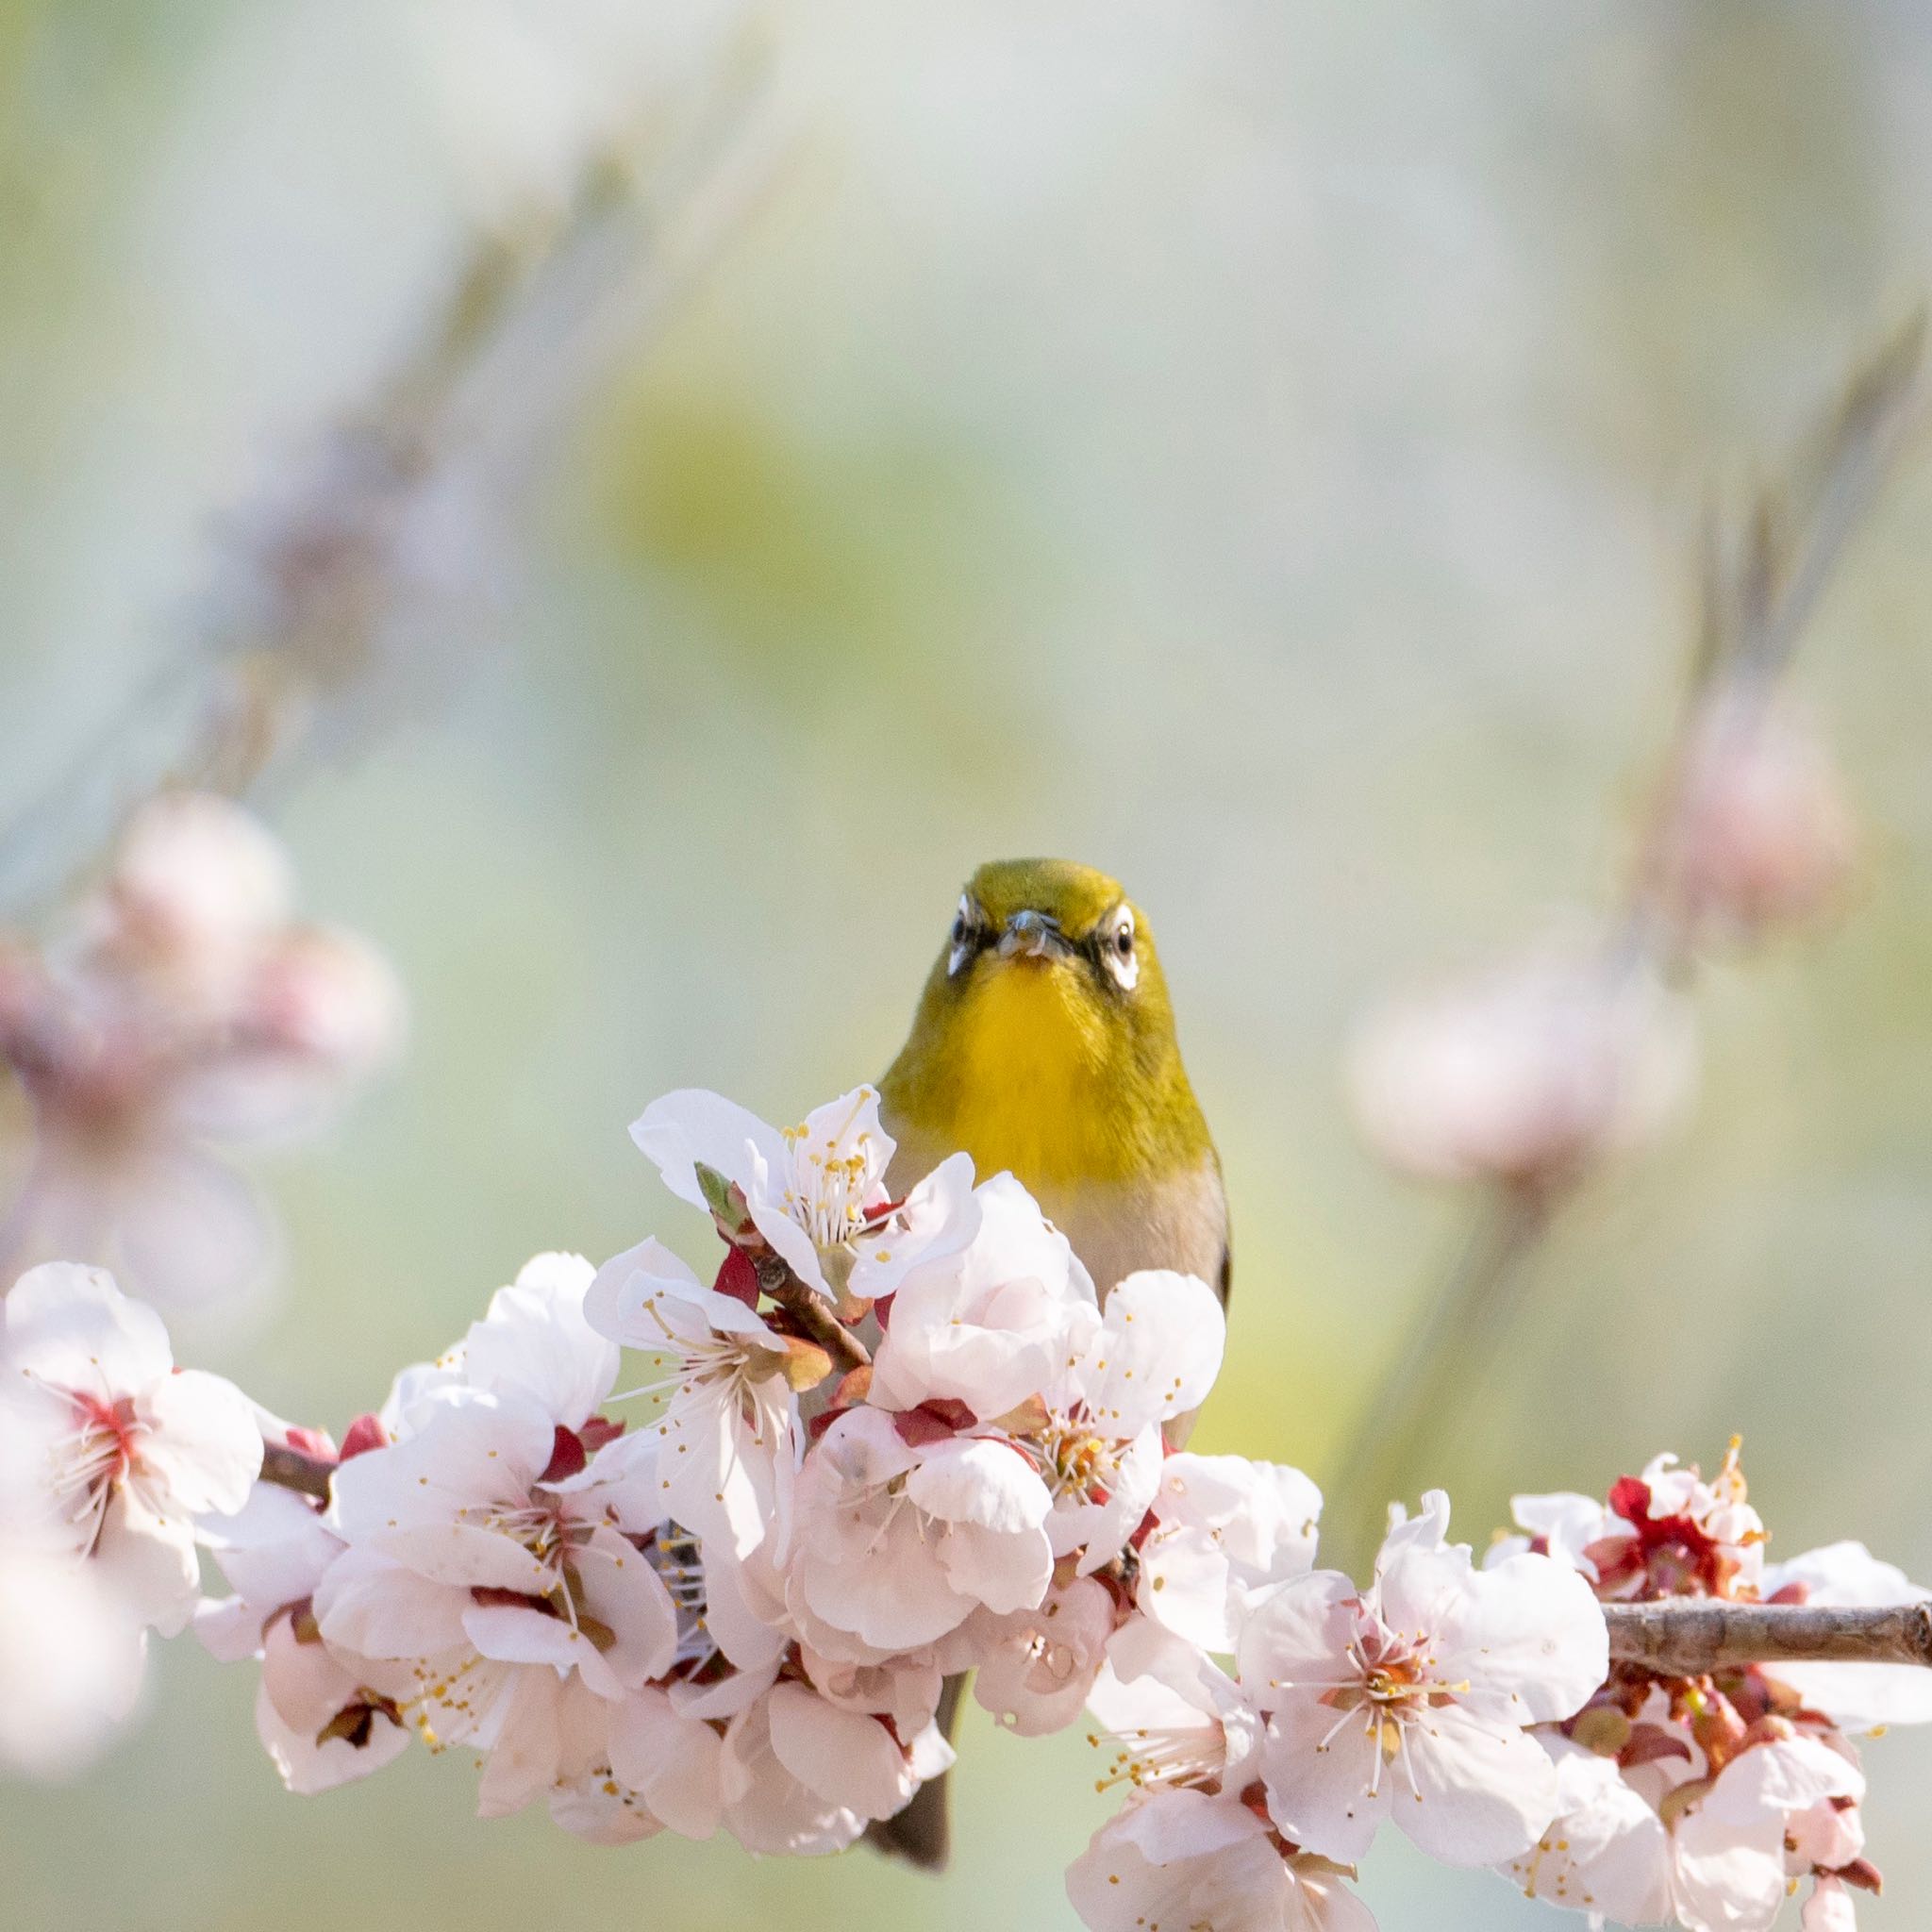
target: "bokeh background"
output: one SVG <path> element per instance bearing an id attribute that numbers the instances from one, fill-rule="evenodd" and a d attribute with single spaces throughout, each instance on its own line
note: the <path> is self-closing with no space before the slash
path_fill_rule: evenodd
<path id="1" fill-rule="evenodd" d="M 884 1067 L 966 872 L 990 855 L 1076 855 L 1124 877 L 1159 932 L 1192 1069 L 1227 1161 L 1239 1260 L 1229 1363 L 1198 1442 L 1326 1469 L 1469 1218 L 1470 1203 L 1388 1178 L 1351 1137 L 1337 1074 L 1347 1029 L 1376 992 L 1483 958 L 1612 890 L 1678 682 L 1691 602 L 1685 556 L 1707 483 L 1777 447 L 1932 275 L 1932 15 L 1913 0 L 1613 0 L 1576 5 L 1106 0 L 818 0 L 740 16 L 777 132 L 765 186 L 660 321 L 606 355 L 488 555 L 497 594 L 415 628 L 437 666 L 321 738 L 274 795 L 313 911 L 371 932 L 399 963 L 415 1008 L 408 1059 L 324 1144 L 260 1168 L 290 1228 L 280 1300 L 180 1338 L 282 1412 L 337 1425 L 459 1329 L 532 1250 L 700 1237 L 627 1143 L 625 1124 L 660 1090 L 707 1083 L 778 1119 Z M 588 0 L 7 0 L 0 43 L 0 807 L 59 794 L 156 666 L 190 653 L 239 557 L 235 534 L 315 432 L 358 408 L 481 232 L 545 206 L 637 100 L 675 101 L 720 15 Z M 1713 1462 L 1735 1428 L 1779 1552 L 1850 1534 L 1932 1577 L 1924 1392 L 1932 1323 L 1931 462 L 1887 497 L 1806 643 L 1799 679 L 1838 739 L 1870 837 L 1857 904 L 1839 925 L 1707 980 L 1703 1093 L 1674 1139 L 1592 1191 L 1539 1259 L 1534 1297 L 1427 1466 L 1480 1543 L 1517 1488 L 1601 1487 L 1662 1446 Z M 375 1782 L 306 1803 L 283 1796 L 251 1735 L 253 1681 L 168 1645 L 138 1735 L 72 1789 L 0 1790 L 8 1926 L 408 1927 L 1071 1924 L 1058 1874 L 1102 1812 L 1079 1735 L 1022 1746 L 969 1716 L 956 1872 L 935 1886 L 866 1858 L 758 1865 L 726 1844 L 588 1849 L 532 1816 L 477 1825 L 466 1767 L 416 1754 Z M 1865 1920 L 1902 1932 L 1932 1910 L 1932 1745 L 1906 1734 L 1871 1747 L 1873 1848 L 1891 1885 Z M 1445 1874 L 1385 1844 L 1364 1880 L 1388 1932 L 1558 1924 L 1489 1876 Z"/>

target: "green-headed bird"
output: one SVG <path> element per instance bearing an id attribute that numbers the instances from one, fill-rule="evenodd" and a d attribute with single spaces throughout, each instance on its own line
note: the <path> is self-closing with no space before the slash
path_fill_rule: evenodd
<path id="1" fill-rule="evenodd" d="M 1220 1161 L 1181 1059 L 1165 978 L 1145 920 L 1113 878 L 1068 860 L 1021 859 L 985 864 L 969 881 L 921 998 L 908 1038 L 881 1084 L 883 1122 L 899 1144 L 887 1185 L 900 1194 L 951 1153 L 968 1152 L 980 1177 L 1009 1170 L 1071 1241 L 1103 1298 L 1122 1277 L 1144 1268 L 1197 1274 L 1227 1297 L 1230 1275 L 1228 1221 Z M 941 1866 L 949 1849 L 944 1779 L 924 1785 L 905 1811 L 871 1827 L 874 1843 L 925 1868 Z M 958 1678 L 948 1683 L 941 1719 L 950 1728 L 961 1687 Z"/>

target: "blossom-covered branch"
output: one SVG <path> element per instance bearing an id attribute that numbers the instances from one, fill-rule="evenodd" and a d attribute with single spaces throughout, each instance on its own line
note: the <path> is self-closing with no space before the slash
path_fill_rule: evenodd
<path id="1" fill-rule="evenodd" d="M 840 1852 L 951 1765 L 941 1685 L 971 1671 L 981 1707 L 1023 1737 L 1088 1723 L 1106 1788 L 1124 1801 L 1068 1872 L 1069 1899 L 1093 1932 L 1177 1924 L 1301 1932 L 1369 1932 L 1354 1869 L 1386 1824 L 1448 1865 L 1492 1865 L 1532 1894 L 1595 1915 L 1709 1932 L 1767 1932 L 1790 1884 L 1810 1880 L 1807 1932 L 1838 1932 L 1878 1874 L 1865 1856 L 1855 1733 L 1932 1718 L 1932 1595 L 1848 1542 L 1770 1566 L 1735 1447 L 1711 1481 L 1664 1457 L 1594 1498 L 1528 1494 L 1481 1559 L 1450 1538 L 1447 1496 L 1398 1508 L 1365 1580 L 1316 1564 L 1323 1498 L 1299 1470 L 1176 1446 L 1221 1366 L 1224 1317 L 1206 1283 L 1162 1271 L 1129 1274 L 1103 1302 L 1074 1252 L 1019 1185 L 954 1156 L 894 1200 L 876 1092 L 859 1087 L 782 1132 L 709 1092 L 666 1095 L 632 1129 L 670 1189 L 722 1240 L 709 1284 L 652 1237 L 604 1262 L 540 1255 L 450 1348 L 409 1368 L 341 1437 L 277 1419 L 217 1378 L 175 1371 L 159 1322 L 96 1271 L 55 1263 L 23 1278 L 0 1315 L 0 1753 L 36 1770 L 69 1766 L 123 1719 L 139 1681 L 142 1630 L 193 1627 L 217 1657 L 259 1663 L 257 1730 L 289 1788 L 306 1793 L 376 1773 L 415 1741 L 475 1757 L 485 1817 L 542 1801 L 563 1828 L 603 1843 L 727 1832 L 759 1854 Z M 200 1598 L 194 1545 L 208 1549 L 232 1594 Z"/>

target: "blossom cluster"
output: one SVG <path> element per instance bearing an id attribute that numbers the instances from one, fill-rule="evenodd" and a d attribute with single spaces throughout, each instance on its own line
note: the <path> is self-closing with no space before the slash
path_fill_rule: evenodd
<path id="1" fill-rule="evenodd" d="M 1851 1932 L 1855 1891 L 1879 1890 L 1879 1874 L 1867 1857 L 1859 1807 L 1867 1788 L 1851 1735 L 1932 1718 L 1932 1674 L 1913 1666 L 1835 1662 L 1745 1666 L 1694 1678 L 1670 1678 L 1621 1663 L 1580 1712 L 1536 1733 L 1557 1769 L 1564 1801 L 1549 1832 L 1507 1869 L 1530 1895 L 1628 1925 L 1679 1924 L 1690 1932 L 1765 1932 L 1790 1891 L 1808 1880 L 1804 1932 Z M 1857 1542 L 1841 1542 L 1769 1564 L 1763 1522 L 1748 1501 L 1735 1442 L 1712 1481 L 1665 1457 L 1614 1486 L 1605 1503 L 1573 1493 L 1521 1498 L 1514 1507 L 1522 1534 L 1496 1545 L 1495 1555 L 1541 1550 L 1584 1576 L 1606 1604 L 1690 1599 L 1870 1607 L 1911 1603 L 1928 1595 Z"/>
<path id="2" fill-rule="evenodd" d="M 265 1278 L 277 1249 L 275 1226 L 254 1190 L 222 1157 L 229 1149 L 290 1139 L 325 1117 L 335 1101 L 391 1058 L 401 1034 L 402 994 L 386 963 L 358 937 L 295 920 L 291 866 L 279 841 L 239 807 L 212 793 L 158 794 L 135 812 L 118 838 L 104 876 L 48 945 L 0 937 L 0 1053 L 32 1108 L 32 1141 L 0 1231 L 0 1260 L 81 1256 L 111 1267 L 125 1283 L 174 1307 L 228 1307 Z"/>
<path id="3" fill-rule="evenodd" d="M 379 1407 L 331 1437 L 277 1420 L 218 1377 L 175 1370 L 159 1320 L 93 1269 L 52 1264 L 15 1285 L 0 1338 L 0 1754 L 37 1773 L 70 1770 L 132 1704 L 145 1630 L 193 1627 L 217 1657 L 258 1663 L 257 1731 L 290 1790 L 315 1793 L 381 1770 L 417 1743 L 474 1759 L 486 1817 L 541 1803 L 562 1828 L 600 1843 L 728 1834 L 756 1854 L 840 1852 L 950 1767 L 946 1684 L 965 1678 L 995 1723 L 1026 1737 L 1084 1725 L 1120 1807 L 1068 1873 L 1069 1899 L 1093 1932 L 1167 1925 L 1374 1932 L 1354 1869 L 1386 1825 L 1447 1865 L 1500 1868 L 1534 1895 L 1604 1918 L 1759 1932 L 1794 1879 L 1811 1878 L 1806 1932 L 1844 1932 L 1865 1863 L 1850 1730 L 1932 1714 L 1932 1674 L 1827 1663 L 1674 1680 L 1611 1661 L 1604 1606 L 1679 1595 L 1874 1603 L 1922 1594 L 1852 1544 L 1770 1568 L 1733 1459 L 1709 1485 L 1664 1458 L 1597 1504 L 1571 1495 L 1521 1500 L 1521 1531 L 1476 1558 L 1450 1538 L 1447 1496 L 1396 1510 L 1367 1583 L 1316 1566 L 1321 1494 L 1299 1470 L 1183 1446 L 1222 1362 L 1224 1317 L 1205 1283 L 1159 1271 L 1129 1275 L 1105 1296 L 1024 1190 L 956 1156 L 895 1199 L 876 1093 L 860 1087 L 781 1133 L 711 1093 L 667 1095 L 632 1130 L 675 1196 L 707 1214 L 720 1243 L 708 1281 L 652 1239 L 604 1261 L 540 1255 L 441 1356 L 405 1368 Z M 197 1542 L 227 1584 L 203 1598 Z"/>

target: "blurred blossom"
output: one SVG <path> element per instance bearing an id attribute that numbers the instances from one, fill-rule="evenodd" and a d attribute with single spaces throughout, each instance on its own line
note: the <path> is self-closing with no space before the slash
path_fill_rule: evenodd
<path id="1" fill-rule="evenodd" d="M 0 1303 L 0 1763 L 40 1779 L 71 1776 L 90 1763 L 130 1716 L 142 1692 L 147 1627 L 169 1633 L 183 1627 L 198 1594 L 195 1516 L 240 1507 L 261 1458 L 254 1409 L 232 1385 L 211 1374 L 175 1369 L 166 1332 L 152 1310 L 127 1299 L 99 1272 L 59 1263 L 31 1272 Z"/>
<path id="2" fill-rule="evenodd" d="M 84 1770 L 127 1719 L 139 1699 L 143 1674 L 144 1641 L 138 1624 L 93 1570 L 0 1537 L 0 1762 L 36 1778 L 58 1779 Z"/>
<path id="3" fill-rule="evenodd" d="M 1688 1100 L 1694 1083 L 1696 1053 L 1690 1009 L 1642 961 L 1551 948 L 1463 987 L 1392 1007 L 1372 1020 L 1353 1046 L 1348 1064 L 1349 1093 L 1359 1127 L 1376 1153 L 1402 1170 L 1429 1178 L 1533 1182 L 1564 1174 L 1608 1152 L 1650 1141 Z"/>
<path id="4" fill-rule="evenodd" d="M 0 1306 L 0 1453 L 7 1460 L 5 1530 L 53 1556 L 84 1567 L 119 1600 L 131 1623 L 172 1636 L 187 1625 L 198 1600 L 197 1516 L 235 1513 L 245 1504 L 262 1462 L 262 1441 L 253 1407 L 230 1382 L 206 1372 L 175 1369 L 166 1328 L 152 1309 L 127 1297 L 99 1270 L 55 1262 L 23 1275 Z"/>
<path id="5" fill-rule="evenodd" d="M 292 922 L 292 869 L 279 842 L 238 807 L 209 794 L 156 798 L 137 813 L 119 841 L 105 880 L 77 911 L 68 934 L 43 952 L 17 942 L 0 954 L 0 1047 L 32 1104 L 36 1139 L 1 1241 L 14 1261 L 58 1254 L 108 1261 L 142 1291 L 175 1306 L 224 1305 L 266 1282 L 277 1249 L 277 1232 L 253 1188 L 210 1150 L 288 1138 L 319 1125 L 350 1090 L 393 1056 L 402 1037 L 403 997 L 389 966 L 359 939 Z"/>
<path id="6" fill-rule="evenodd" d="M 1856 827 L 1833 761 L 1822 737 L 1789 701 L 1736 689 L 1722 691 L 1707 703 L 1693 724 L 1673 813 L 1663 834 L 1661 888 L 1667 908 L 1692 937 L 1756 936 L 1815 916 L 1839 895 L 1856 857 Z"/>
<path id="7" fill-rule="evenodd" d="M 107 880 L 89 912 L 96 952 L 151 981 L 185 1009 L 228 1007 L 263 941 L 290 920 L 295 886 L 288 855 L 269 832 L 234 804 L 214 794 L 190 793 L 154 800 L 136 813 L 120 838 Z"/>

